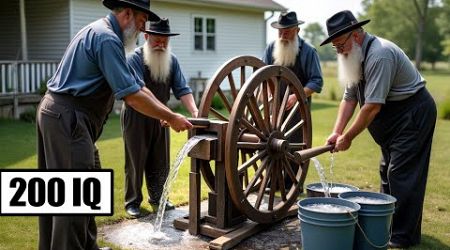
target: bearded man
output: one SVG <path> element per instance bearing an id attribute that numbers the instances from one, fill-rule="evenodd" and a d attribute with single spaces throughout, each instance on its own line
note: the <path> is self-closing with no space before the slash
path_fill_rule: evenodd
<path id="1" fill-rule="evenodd" d="M 87 171 L 100 168 L 100 163 L 95 143 L 100 136 L 108 115 L 112 109 L 114 99 L 123 99 L 127 104 L 145 115 L 165 120 L 177 131 L 188 129 L 193 127 L 184 116 L 174 113 L 154 97 L 144 84 L 128 67 L 125 55 L 125 47 L 135 43 L 137 36 L 148 19 L 156 21 L 160 18 L 150 11 L 150 0 L 103 0 L 103 4 L 113 11 L 109 15 L 86 26 L 75 35 L 68 47 L 55 73 L 47 84 L 48 90 L 39 105 L 36 118 L 37 134 L 38 168 L 42 170 L 63 170 Z M 97 231 L 94 216 L 71 216 L 39 216 L 39 249 L 44 250 L 55 249 L 59 250 L 70 249 L 98 249 L 96 241 Z"/>
<path id="2" fill-rule="evenodd" d="M 278 39 L 269 44 L 265 50 L 262 60 L 267 64 L 271 64 L 275 65 L 284 66 L 292 70 L 294 74 L 298 77 L 302 85 L 308 101 L 309 109 L 311 106 L 311 95 L 314 93 L 320 93 L 323 86 L 323 79 L 318 55 L 315 49 L 301 38 L 298 34 L 300 30 L 299 25 L 305 22 L 298 20 L 295 12 L 280 13 L 279 19 L 271 24 L 272 27 L 278 29 Z M 289 142 L 302 142 L 302 130 L 298 130 L 288 138 Z M 290 94 L 286 107 L 287 110 L 291 109 L 297 101 L 295 94 Z M 300 113 L 296 113 L 287 126 L 289 128 L 300 122 Z M 292 187 L 292 179 L 285 173 L 285 188 L 288 189 Z M 283 98 L 287 85 L 280 81 L 280 98 Z M 290 164 L 295 174 L 297 173 L 299 166 L 296 164 Z M 299 186 L 301 193 L 304 187 Z M 300 183 L 303 184 L 304 179 L 300 179 Z M 286 116 L 289 114 L 286 111 Z M 305 174 L 301 177 L 304 178 Z"/>
<path id="3" fill-rule="evenodd" d="M 334 151 L 343 151 L 349 149 L 353 140 L 367 127 L 375 142 L 381 147 L 380 175 L 381 179 L 381 192 L 394 196 L 397 200 L 392 223 L 392 234 L 388 245 L 393 248 L 407 248 L 420 243 L 421 233 L 422 212 L 433 136 L 436 120 L 436 107 L 433 99 L 425 87 L 426 82 L 403 51 L 395 44 L 385 39 L 368 34 L 361 27 L 371 20 L 358 22 L 350 11 L 340 11 L 327 20 L 328 37 L 321 45 L 332 43 L 338 54 L 339 80 L 345 89 L 333 131 L 327 140 L 327 144 L 335 144 Z M 359 101 L 360 109 L 350 127 L 345 129 L 355 110 Z"/>
<path id="4" fill-rule="evenodd" d="M 143 199 L 141 192 L 144 174 L 149 197 L 148 201 L 155 212 L 158 208 L 159 203 L 170 168 L 169 163 L 170 144 L 169 131 L 160 120 L 147 117 L 134 110 L 131 106 L 124 104 L 121 113 L 121 122 L 125 147 L 125 208 L 127 213 L 134 217 L 140 216 L 140 205 Z M 170 37 L 178 35 L 177 33 L 171 33 L 168 19 L 162 19 L 159 21 L 150 23 L 149 29 L 145 31 L 145 38 L 146 42 L 143 46 L 136 49 L 127 59 L 129 64 L 144 81 L 146 85 L 162 103 L 166 104 L 170 97 L 171 88 L 175 97 L 180 100 L 193 117 L 197 116 L 198 112 L 191 89 L 187 84 L 175 55 L 171 53 L 169 42 Z M 165 210 L 174 209 L 174 205 L 167 201 Z"/>

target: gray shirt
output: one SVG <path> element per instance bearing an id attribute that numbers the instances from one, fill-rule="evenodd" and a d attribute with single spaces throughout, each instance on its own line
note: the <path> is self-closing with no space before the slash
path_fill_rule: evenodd
<path id="1" fill-rule="evenodd" d="M 388 101 L 398 101 L 403 100 L 411 96 L 425 86 L 425 80 L 418 71 L 400 47 L 385 39 L 376 37 L 368 51 L 365 61 L 364 73 L 366 81 L 364 93 L 365 99 L 365 103 L 375 103 L 384 104 Z M 357 85 L 346 86 L 344 94 L 344 100 L 357 100 Z M 363 56 L 366 52 L 368 42 L 373 36 L 367 32 L 362 45 L 362 50 Z"/>

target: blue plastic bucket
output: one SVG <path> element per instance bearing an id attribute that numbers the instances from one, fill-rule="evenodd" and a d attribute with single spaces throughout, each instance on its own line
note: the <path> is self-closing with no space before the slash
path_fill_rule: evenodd
<path id="1" fill-rule="evenodd" d="M 311 198 L 306 198 L 298 202 L 298 216 L 300 220 L 302 243 L 303 249 L 308 250 L 321 250 L 325 249 L 330 250 L 349 250 L 353 249 L 355 230 L 355 225 L 357 221 L 358 211 L 361 207 L 356 203 L 336 198 L 315 197 Z M 334 211 L 334 209 L 313 209 L 317 205 L 321 205 L 337 207 L 340 211 Z"/>
<path id="2" fill-rule="evenodd" d="M 330 187 L 330 196 L 338 198 L 338 194 L 343 193 L 341 192 L 357 191 L 360 189 L 359 188 L 348 184 L 336 183 L 327 183 Z M 311 183 L 307 185 L 306 186 L 307 197 L 325 197 L 325 193 L 321 182 L 318 183 Z"/>
<path id="3" fill-rule="evenodd" d="M 355 249 L 367 250 L 380 249 L 387 249 L 390 236 L 390 232 L 392 217 L 395 207 L 396 198 L 390 195 L 379 193 L 358 191 L 356 192 L 347 192 L 339 194 L 339 198 L 358 203 L 361 207 L 358 213 L 358 225 L 355 236 Z"/>

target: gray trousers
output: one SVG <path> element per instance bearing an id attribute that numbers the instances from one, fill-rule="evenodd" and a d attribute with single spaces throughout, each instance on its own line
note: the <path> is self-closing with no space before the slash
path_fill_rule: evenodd
<path id="1" fill-rule="evenodd" d="M 125 151 L 125 207 L 132 205 L 139 206 L 143 200 L 142 191 L 143 179 L 145 178 L 150 203 L 158 203 L 163 191 L 163 187 L 169 172 L 169 150 L 170 144 L 169 133 L 169 129 L 162 127 L 159 120 L 145 116 L 125 105 L 123 105 L 121 113 L 121 123 L 122 127 Z"/>
<path id="2" fill-rule="evenodd" d="M 89 129 L 89 117 L 84 113 L 76 110 L 62 103 L 56 103 L 51 98 L 46 96 L 41 102 L 37 111 L 37 139 L 38 161 L 38 168 L 42 170 L 63 169 L 77 169 L 86 170 L 96 168 L 100 168 L 100 163 L 97 151 Z M 98 249 L 96 242 L 97 229 L 94 216 L 39 216 L 39 250 L 70 250 L 81 249 L 85 250 Z"/>

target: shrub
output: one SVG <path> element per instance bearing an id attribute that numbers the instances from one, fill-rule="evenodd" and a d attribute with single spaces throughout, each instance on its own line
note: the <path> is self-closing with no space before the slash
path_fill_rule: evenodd
<path id="1" fill-rule="evenodd" d="M 31 123 L 34 123 L 36 118 L 36 108 L 32 108 L 28 109 L 19 115 L 20 120 Z"/>
<path id="2" fill-rule="evenodd" d="M 212 107 L 217 110 L 221 110 L 221 109 L 225 108 L 224 103 L 223 104 L 222 100 L 219 95 L 216 94 L 213 98 L 212 100 L 211 107 Z"/>
<path id="3" fill-rule="evenodd" d="M 440 112 L 439 117 L 443 119 L 450 120 L 450 99 L 446 99 L 445 101 L 441 103 L 440 108 Z"/>

